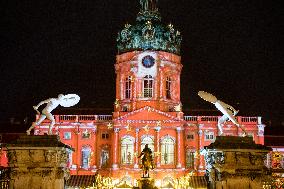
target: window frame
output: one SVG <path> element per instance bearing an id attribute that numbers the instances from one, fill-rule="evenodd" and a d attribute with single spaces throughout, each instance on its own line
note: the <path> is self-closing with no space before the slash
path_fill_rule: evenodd
<path id="1" fill-rule="evenodd" d="M 71 140 L 72 138 L 72 132 L 68 131 L 67 131 L 63 133 L 63 139 L 66 140 Z M 69 137 L 66 137 L 66 135 L 67 133 Z"/>
<path id="2" fill-rule="evenodd" d="M 166 77 L 166 83 L 165 87 L 166 93 L 166 98 L 168 99 L 172 99 L 172 90 L 171 92 L 172 86 L 172 81 L 171 77 L 167 76 L 169 77 Z"/>
<path id="3" fill-rule="evenodd" d="M 153 90 L 154 83 L 154 79 L 151 75 L 147 75 L 143 77 L 143 98 L 153 98 L 153 94 L 154 88 Z"/>
<path id="4" fill-rule="evenodd" d="M 213 131 L 208 131 L 210 132 L 205 132 L 204 138 L 205 136 L 204 140 L 207 141 L 211 141 L 215 140 L 215 135 Z"/>
<path id="5" fill-rule="evenodd" d="M 125 91 L 124 96 L 125 94 L 125 99 L 130 99 L 131 98 L 132 86 L 131 87 L 132 83 L 131 85 L 132 81 L 132 77 L 131 76 L 127 76 L 125 80 L 125 86 L 124 87 Z"/>

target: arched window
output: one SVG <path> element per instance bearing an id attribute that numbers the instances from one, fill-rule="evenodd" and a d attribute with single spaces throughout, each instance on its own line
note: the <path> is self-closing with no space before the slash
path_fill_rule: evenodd
<path id="1" fill-rule="evenodd" d="M 129 136 L 125 136 L 127 137 L 122 138 L 121 143 L 121 164 L 131 164 L 133 163 L 134 147 L 134 138 Z"/>
<path id="2" fill-rule="evenodd" d="M 153 79 L 151 75 L 146 75 L 143 80 L 143 95 L 145 98 L 149 98 L 153 97 Z"/>
<path id="3" fill-rule="evenodd" d="M 82 148 L 81 155 L 82 155 L 81 158 L 82 162 L 81 167 L 86 169 L 90 167 L 90 162 L 91 152 L 91 148 L 87 146 L 85 146 Z"/>
<path id="4" fill-rule="evenodd" d="M 125 82 L 125 98 L 127 99 L 131 98 L 131 81 L 132 77 L 131 76 L 127 76 L 129 77 L 126 77 Z"/>
<path id="5" fill-rule="evenodd" d="M 166 97 L 167 99 L 171 99 L 172 94 L 171 93 L 171 87 L 172 89 L 171 82 L 172 82 L 170 77 L 166 77 Z"/>
<path id="6" fill-rule="evenodd" d="M 161 141 L 161 164 L 163 165 L 174 164 L 174 139 L 173 139 L 169 136 L 164 137 Z"/>
<path id="7" fill-rule="evenodd" d="M 154 152 L 154 140 L 152 136 L 146 135 L 147 136 L 143 136 L 141 142 L 141 152 L 143 150 L 146 144 L 148 144 L 148 147 L 152 150 L 150 151 Z"/>

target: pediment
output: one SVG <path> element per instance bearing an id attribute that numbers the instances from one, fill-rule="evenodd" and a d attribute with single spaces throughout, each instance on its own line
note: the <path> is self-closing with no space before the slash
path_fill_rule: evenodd
<path id="1" fill-rule="evenodd" d="M 160 120 L 164 122 L 171 121 L 181 121 L 181 119 L 165 112 L 164 112 L 148 106 L 146 106 L 142 108 L 128 113 L 128 114 L 121 116 L 115 119 L 114 121 L 133 121 L 137 120 L 142 121 L 158 121 Z"/>

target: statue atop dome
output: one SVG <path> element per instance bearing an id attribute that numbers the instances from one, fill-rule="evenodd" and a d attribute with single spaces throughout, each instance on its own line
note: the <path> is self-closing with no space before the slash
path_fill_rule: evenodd
<path id="1" fill-rule="evenodd" d="M 143 12 L 146 11 L 156 11 L 157 9 L 157 1 L 159 0 L 140 0 L 141 9 Z"/>

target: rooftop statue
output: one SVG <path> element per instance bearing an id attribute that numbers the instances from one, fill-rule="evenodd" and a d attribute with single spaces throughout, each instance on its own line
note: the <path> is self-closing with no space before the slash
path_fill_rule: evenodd
<path id="1" fill-rule="evenodd" d="M 223 129 L 222 124 L 227 121 L 229 120 L 237 126 L 241 128 L 246 136 L 247 134 L 245 130 L 242 126 L 243 125 L 239 124 L 235 116 L 239 112 L 233 108 L 233 107 L 219 100 L 213 95 L 209 93 L 203 91 L 199 91 L 198 94 L 202 99 L 211 103 L 214 104 L 217 109 L 223 113 L 223 115 L 218 121 L 219 136 L 223 134 Z"/>
<path id="2" fill-rule="evenodd" d="M 32 107 L 37 111 L 37 112 L 40 116 L 38 120 L 32 124 L 32 126 L 26 131 L 28 136 L 29 135 L 30 135 L 31 130 L 37 125 L 38 125 L 43 122 L 46 118 L 51 121 L 50 125 L 49 126 L 49 130 L 48 134 L 51 135 L 52 133 L 52 129 L 55 124 L 55 120 L 53 115 L 51 114 L 51 110 L 52 111 L 60 105 L 64 107 L 69 107 L 73 106 L 79 102 L 80 101 L 80 97 L 78 95 L 74 94 L 62 95 L 64 94 L 59 94 L 57 98 L 50 98 L 42 101 L 37 105 Z M 45 108 L 44 107 L 41 113 L 38 110 L 39 107 L 44 104 L 47 104 Z"/>
<path id="3" fill-rule="evenodd" d="M 148 146 L 148 144 L 146 144 L 143 150 L 139 156 L 138 157 L 139 159 L 142 155 L 143 156 L 142 159 L 142 164 L 141 168 L 143 169 L 143 177 L 146 178 L 144 177 L 149 177 L 149 172 L 150 168 L 153 169 L 154 167 L 154 165 L 152 153 L 151 149 Z"/>
<path id="4" fill-rule="evenodd" d="M 142 11 L 156 11 L 157 9 L 157 1 L 159 0 L 140 0 L 140 4 L 142 8 Z"/>

